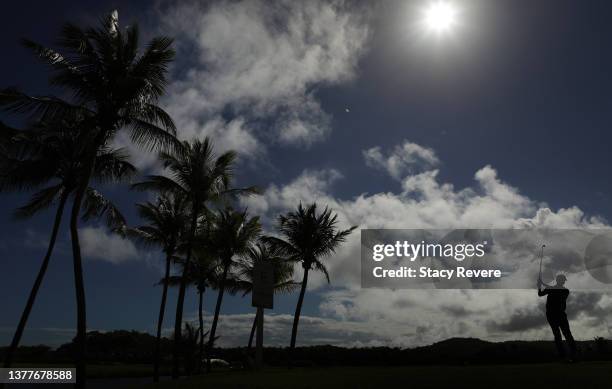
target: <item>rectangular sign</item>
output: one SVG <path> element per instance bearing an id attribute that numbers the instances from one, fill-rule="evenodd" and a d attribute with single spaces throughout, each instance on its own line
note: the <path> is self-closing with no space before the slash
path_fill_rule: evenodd
<path id="1" fill-rule="evenodd" d="M 271 263 L 261 261 L 256 264 L 253 270 L 253 281 L 252 302 L 252 306 L 270 309 L 273 309 L 274 285 L 274 269 Z"/>
<path id="2" fill-rule="evenodd" d="M 570 289 L 592 290 L 607 289 L 612 286 L 612 229 L 538 229 L 457 229 L 437 230 L 415 229 L 361 229 L 361 285 L 365 288 L 414 289 L 535 289 L 539 278 L 547 285 L 554 286 L 558 275 L 566 278 L 566 287 Z"/>

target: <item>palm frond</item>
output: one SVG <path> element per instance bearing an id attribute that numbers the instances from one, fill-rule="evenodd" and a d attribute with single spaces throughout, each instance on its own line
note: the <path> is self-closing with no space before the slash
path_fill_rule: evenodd
<path id="1" fill-rule="evenodd" d="M 124 217 L 116 206 L 99 192 L 92 188 L 88 188 L 83 203 L 83 213 L 82 218 L 86 221 L 95 218 L 104 218 L 106 225 L 112 230 L 118 232 L 125 231 L 126 221 Z"/>
<path id="2" fill-rule="evenodd" d="M 330 283 L 330 276 L 328 271 L 324 264 L 319 261 L 320 260 L 316 260 L 311 264 L 315 267 L 313 268 L 323 273 L 328 283 Z"/>
<path id="3" fill-rule="evenodd" d="M 111 182 L 122 182 L 131 179 L 137 172 L 137 168 L 128 161 L 128 155 L 125 149 L 103 149 L 97 156 L 93 174 L 93 178 L 100 182 L 106 183 Z"/>
<path id="4" fill-rule="evenodd" d="M 92 114 L 87 108 L 70 104 L 63 100 L 53 96 L 29 96 L 13 88 L 0 89 L 0 109 L 9 112 L 29 115 L 31 117 L 37 120 L 48 121 L 59 121 L 62 117 L 73 116 L 86 116 Z"/>
<path id="5" fill-rule="evenodd" d="M 132 142 L 138 146 L 151 150 L 158 148 L 165 150 L 174 150 L 178 148 L 178 141 L 173 132 L 163 129 L 154 124 L 138 118 L 134 118 L 128 121 L 131 128 L 130 138 Z"/>
<path id="6" fill-rule="evenodd" d="M 19 160 L 3 156 L 0 159 L 0 166 L 3 170 L 0 174 L 0 191 L 22 191 L 35 189 L 56 178 L 58 166 L 54 164 L 58 161 L 53 161 L 46 159 Z"/>
<path id="7" fill-rule="evenodd" d="M 142 191 L 157 191 L 162 192 L 181 193 L 185 194 L 190 193 L 185 188 L 175 181 L 165 176 L 157 175 L 150 175 L 145 177 L 146 181 L 141 182 L 132 184 L 131 187 L 133 190 Z"/>
<path id="8" fill-rule="evenodd" d="M 338 231 L 337 227 L 338 217 L 326 206 L 321 212 L 317 212 L 317 204 L 313 203 L 305 207 L 301 203 L 295 210 L 279 216 L 277 228 L 282 237 L 266 237 L 262 240 L 281 251 L 290 261 L 299 261 L 305 269 L 312 269 L 322 272 L 325 276 L 330 283 L 330 276 L 328 270 L 321 260 L 335 252 L 340 245 L 357 226 Z"/>
<path id="9" fill-rule="evenodd" d="M 280 293 L 284 294 L 287 293 L 291 293 L 299 289 L 300 288 L 302 283 L 297 281 L 292 280 L 279 283 L 274 285 L 274 291 Z"/>
<path id="10" fill-rule="evenodd" d="M 264 243 L 268 244 L 288 258 L 288 260 L 292 260 L 297 261 L 301 260 L 299 257 L 299 251 L 290 243 L 280 238 L 272 236 L 265 236 L 261 238 Z"/>
<path id="11" fill-rule="evenodd" d="M 123 233 L 127 238 L 133 241 L 139 245 L 148 248 L 160 245 L 160 240 L 158 235 L 156 231 L 152 231 L 147 229 L 148 226 L 142 226 L 140 227 L 130 228 L 126 228 Z"/>
<path id="12" fill-rule="evenodd" d="M 39 191 L 32 195 L 29 201 L 24 205 L 16 209 L 14 213 L 14 218 L 21 219 L 28 218 L 52 205 L 55 200 L 63 193 L 63 185 L 54 185 Z"/>

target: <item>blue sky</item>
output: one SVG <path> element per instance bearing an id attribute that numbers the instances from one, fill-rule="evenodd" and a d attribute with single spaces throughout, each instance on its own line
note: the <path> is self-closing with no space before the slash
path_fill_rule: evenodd
<path id="1" fill-rule="evenodd" d="M 159 34 L 175 35 L 178 54 L 164 106 L 173 114 L 182 138 L 213 136 L 220 149 L 235 148 L 241 153 L 238 184 L 256 184 L 265 190 L 264 195 L 245 204 L 269 223 L 277 213 L 315 197 L 338 210 L 344 223 L 380 227 L 508 226 L 520 219 L 548 220 L 555 226 L 605 225 L 611 216 L 609 172 L 612 74 L 612 33 L 608 16 L 612 7 L 607 1 L 539 1 L 525 8 L 514 1 L 456 1 L 462 22 L 450 37 L 429 37 L 416 27 L 424 1 L 412 1 L 366 2 L 178 2 L 17 2 L 5 6 L 7 17 L 0 28 L 3 56 L 0 86 L 16 86 L 30 93 L 56 93 L 46 84 L 47 71 L 18 42 L 22 36 L 51 45 L 63 20 L 92 25 L 102 13 L 118 8 L 121 24 L 139 22 L 143 40 Z M 439 291 L 417 296 L 361 291 L 349 274 L 359 260 L 349 246 L 332 265 L 337 280 L 330 289 L 315 280 L 305 303 L 303 343 L 394 344 L 398 328 L 406 328 L 398 345 L 415 345 L 453 336 L 473 335 L 491 339 L 543 336 L 545 326 L 514 327 L 508 323 L 538 314 L 538 299 L 517 294 Z M 88 226 L 90 254 L 85 267 L 89 328 L 105 330 L 117 328 L 152 331 L 159 300 L 160 257 L 154 252 L 144 252 L 111 236 L 96 224 Z M 28 221 L 11 221 L 11 211 L 26 198 L 25 194 L 1 194 L 0 219 L 1 296 L 0 343 L 8 342 L 43 254 L 50 227 L 51 211 Z M 73 337 L 75 308 L 66 225 L 23 341 L 57 344 Z M 251 309 L 249 299 L 229 298 L 224 302 L 225 344 L 241 344 L 247 340 Z M 575 299 L 578 324 L 587 338 L 610 329 L 600 316 L 594 318 L 581 310 L 611 304 L 609 296 L 588 294 Z M 292 313 L 297 295 L 278 297 L 269 330 L 280 344 L 288 339 L 287 315 Z M 146 197 L 121 187 L 102 188 L 136 225 L 133 203 Z M 145 171 L 157 170 L 153 156 L 133 149 L 133 160 Z M 470 299 L 476 324 L 462 321 L 455 308 Z M 484 313 L 508 297 L 515 302 L 506 313 Z M 195 314 L 194 292 L 185 305 L 189 317 Z M 373 322 L 386 318 L 389 329 L 376 331 Z M 389 301 L 378 310 L 371 308 L 379 298 Z M 18 124 L 18 118 L 0 114 L 1 120 Z M 210 309 L 215 295 L 210 292 L 204 305 Z M 122 138 L 116 144 L 128 146 Z"/>

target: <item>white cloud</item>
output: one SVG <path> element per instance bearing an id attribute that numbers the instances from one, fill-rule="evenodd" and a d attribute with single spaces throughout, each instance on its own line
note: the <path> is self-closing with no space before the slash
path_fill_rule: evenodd
<path id="1" fill-rule="evenodd" d="M 437 166 L 440 162 L 434 150 L 405 140 L 402 145 L 395 146 L 388 155 L 384 155 L 379 145 L 363 151 L 364 158 L 368 166 L 384 170 L 392 177 L 399 180 L 408 173 L 412 173 Z"/>
<path id="2" fill-rule="evenodd" d="M 349 4 L 341 1 L 274 2 L 256 1 L 218 1 L 204 5 L 196 2 L 166 5 L 160 12 L 162 33 L 176 37 L 179 53 L 176 65 L 176 75 L 169 88 L 165 104 L 177 123 L 180 138 L 213 134 L 220 138 L 219 143 L 250 156 L 258 149 L 263 149 L 261 141 L 308 145 L 325 137 L 330 130 L 329 116 L 322 108 L 312 90 L 319 86 L 340 83 L 353 77 L 358 59 L 363 50 L 369 31 L 360 13 L 352 11 Z M 228 112 L 235 118 L 225 123 L 219 114 Z M 227 129 L 230 133 L 222 135 Z"/>
<path id="3" fill-rule="evenodd" d="M 220 1 L 203 3 L 195 1 L 162 3 L 156 16 L 157 33 L 174 37 L 178 54 L 173 66 L 172 78 L 161 104 L 176 122 L 178 139 L 186 140 L 208 136 L 213 138 L 218 152 L 236 150 L 241 158 L 257 160 L 265 156 L 270 145 L 294 145 L 306 147 L 325 138 L 331 130 L 331 117 L 321 106 L 315 92 L 321 86 L 340 84 L 354 77 L 358 60 L 364 51 L 368 35 L 368 26 L 364 16 L 367 12 L 341 0 L 297 2 L 286 0 L 277 2 L 261 1 Z M 136 147 L 130 142 L 128 134 L 119 133 L 112 144 L 116 147 L 127 147 L 134 163 L 141 170 L 160 170 L 156 153 Z"/>
<path id="4" fill-rule="evenodd" d="M 82 251 L 85 258 L 106 261 L 117 264 L 129 260 L 133 260 L 138 258 L 138 251 L 132 242 L 117 235 L 108 233 L 104 228 L 90 227 L 84 227 L 79 230 Z"/>
<path id="5" fill-rule="evenodd" d="M 207 121 L 202 125 L 193 119 L 186 118 L 182 120 L 183 124 L 180 131 L 180 136 L 184 139 L 192 139 L 194 138 L 203 139 L 208 135 L 214 142 L 216 151 L 221 153 L 230 150 L 235 150 L 240 152 L 242 156 L 252 157 L 264 152 L 265 148 L 254 136 L 249 130 L 244 118 L 239 118 L 226 122 L 220 117 L 214 117 Z"/>
<path id="6" fill-rule="evenodd" d="M 281 209 L 291 209 L 301 202 L 306 203 L 312 202 L 312 200 L 321 197 L 326 197 L 331 185 L 336 181 L 342 178 L 342 174 L 338 171 L 334 169 L 316 171 L 304 170 L 302 174 L 289 184 L 281 187 L 271 184 L 266 190 L 263 196 L 254 196 L 243 199 L 244 203 L 248 206 L 249 210 L 255 214 L 264 214 L 269 211 Z"/>
<path id="7" fill-rule="evenodd" d="M 298 177 L 285 185 L 270 185 L 261 198 L 243 200 L 265 215 L 263 219 L 272 220 L 280 213 L 294 208 L 300 202 L 313 202 L 330 206 L 339 216 L 342 228 L 357 224 L 361 228 L 517 228 L 531 225 L 562 228 L 581 227 L 601 227 L 607 224 L 598 217 L 587 217 L 579 208 L 572 206 L 555 210 L 520 193 L 518 189 L 501 180 L 492 166 L 485 166 L 475 173 L 473 186 L 457 190 L 452 184 L 439 181 L 437 170 L 427 170 L 411 175 L 407 168 L 392 170 L 403 184 L 400 192 L 362 194 L 350 199 L 339 199 L 332 194 L 332 184 L 342 176 L 335 170 L 305 171 Z M 543 301 L 532 291 L 487 290 L 384 290 L 360 288 L 360 239 L 358 232 L 352 234 L 336 254 L 326 260 L 334 289 L 324 288 L 325 282 L 321 275 L 314 275 L 309 282 L 310 293 L 320 293 L 323 301 L 318 308 L 325 317 L 347 323 L 360 322 L 370 329 L 371 338 L 389 345 L 412 346 L 429 343 L 453 336 L 472 336 L 495 340 L 516 338 L 516 334 L 510 330 L 518 326 L 528 326 L 520 335 L 525 339 L 549 338 L 549 333 L 544 316 L 541 312 Z M 610 295 L 603 295 L 602 299 L 592 302 L 592 310 L 584 309 L 571 320 L 578 338 L 583 339 L 607 333 L 606 315 L 612 301 Z M 571 313 L 573 302 L 583 298 L 585 293 L 573 292 L 568 305 Z M 434 151 L 420 153 L 430 163 L 437 162 Z M 381 166 L 391 166 L 381 152 Z M 393 155 L 404 149 L 404 144 L 394 149 Z M 533 325 L 534 315 L 538 315 L 540 325 Z M 413 145 L 408 150 L 423 150 L 421 146 Z"/>
<path id="8" fill-rule="evenodd" d="M 336 318 L 301 315 L 299 324 L 298 345 L 310 345 L 331 344 L 349 347 L 378 346 L 386 343 L 386 339 L 375 334 L 369 323 L 349 320 L 340 320 Z M 250 332 L 254 317 L 254 313 L 246 313 L 242 314 L 220 314 L 218 328 L 219 340 L 215 343 L 221 347 L 243 347 L 247 345 Z M 293 320 L 293 314 L 278 314 L 266 312 L 264 319 L 264 338 L 267 345 L 272 347 L 276 346 L 285 347 L 289 344 Z M 213 315 L 209 312 L 205 312 L 204 323 L 205 328 L 210 327 Z M 187 321 L 196 322 L 197 317 L 194 313 Z M 172 330 L 168 329 L 169 335 Z"/>
<path id="9" fill-rule="evenodd" d="M 202 123 L 192 118 L 184 118 L 180 120 L 181 126 L 177 134 L 180 140 L 203 139 L 208 136 L 213 141 L 215 153 L 219 154 L 231 150 L 239 152 L 239 158 L 254 158 L 265 154 L 266 148 L 254 135 L 246 123 L 244 118 L 240 117 L 230 121 L 225 121 L 218 115 Z M 113 147 L 126 148 L 130 156 L 130 160 L 139 170 L 153 170 L 159 172 L 163 171 L 158 159 L 158 153 L 134 145 L 130 140 L 129 134 L 125 132 L 119 132 L 114 139 Z"/>
<path id="10" fill-rule="evenodd" d="M 297 345 L 329 344 L 347 347 L 374 347 L 378 346 L 411 347 L 429 344 L 452 337 L 480 337 L 491 341 L 539 339 L 550 339 L 550 330 L 545 320 L 543 299 L 537 300 L 535 292 L 494 290 L 484 291 L 448 290 L 426 291 L 422 290 L 398 291 L 375 289 L 361 290 L 342 289 L 325 292 L 322 296 L 324 301 L 319 305 L 320 316 L 301 315 Z M 568 301 L 568 311 L 576 339 L 589 340 L 596 336 L 610 336 L 612 329 L 605 318 L 612 307 L 612 296 L 590 293 L 574 293 Z M 220 336 L 218 343 L 221 347 L 239 347 L 247 344 L 254 315 L 250 313 L 235 314 L 220 314 L 218 331 Z M 294 315 L 266 312 L 263 338 L 269 346 L 288 346 Z M 212 312 L 204 312 L 205 329 L 211 325 Z M 194 312 L 186 321 L 196 321 L 198 315 Z M 171 335 L 172 329 L 168 327 L 167 332 Z"/>

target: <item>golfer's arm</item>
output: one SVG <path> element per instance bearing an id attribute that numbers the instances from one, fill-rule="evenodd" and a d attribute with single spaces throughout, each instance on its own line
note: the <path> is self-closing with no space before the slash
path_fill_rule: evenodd
<path id="1" fill-rule="evenodd" d="M 545 295 L 548 294 L 548 291 L 545 289 L 538 288 L 538 296 L 540 296 L 540 297 Z"/>
<path id="2" fill-rule="evenodd" d="M 543 286 L 545 288 L 552 288 L 552 285 L 547 284 L 542 281 L 541 280 L 540 278 L 541 286 Z"/>

